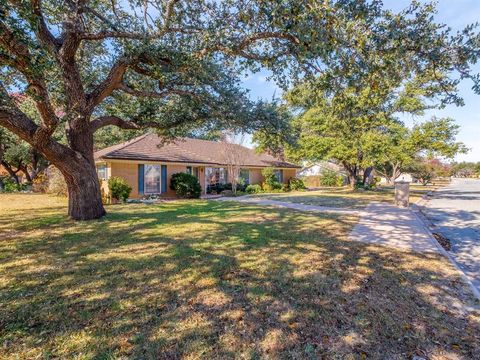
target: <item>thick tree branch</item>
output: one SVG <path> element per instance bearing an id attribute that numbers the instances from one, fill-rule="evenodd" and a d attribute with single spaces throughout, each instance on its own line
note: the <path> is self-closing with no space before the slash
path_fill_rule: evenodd
<path id="1" fill-rule="evenodd" d="M 107 76 L 88 96 L 88 104 L 89 110 L 93 110 L 95 106 L 102 102 L 103 99 L 107 97 L 119 86 L 128 67 L 128 66 L 133 64 L 137 61 L 133 61 L 127 57 L 122 57 L 117 60 L 110 70 Z"/>
<path id="2" fill-rule="evenodd" d="M 166 5 L 166 8 L 164 16 L 164 25 L 163 27 L 165 30 L 170 28 L 171 17 L 172 17 L 174 9 L 175 4 L 179 2 L 179 0 L 169 0 Z"/>
<path id="3" fill-rule="evenodd" d="M 40 128 L 35 123 L 19 110 L 13 109 L 9 106 L 4 106 L 2 98 L 0 105 L 0 125 L 6 128 L 20 137 L 24 140 L 30 142 L 34 140 L 36 132 Z"/>
<path id="4" fill-rule="evenodd" d="M 121 117 L 113 116 L 103 116 L 95 119 L 90 123 L 91 125 L 92 131 L 94 132 L 101 128 L 106 126 L 113 125 L 123 129 L 133 129 L 137 130 L 141 128 L 140 126 L 132 122 L 127 121 L 120 118 Z"/>
<path id="5" fill-rule="evenodd" d="M 103 127 L 112 125 L 123 129 L 138 130 L 146 128 L 164 128 L 164 125 L 154 122 L 142 122 L 140 125 L 132 121 L 128 121 L 116 116 L 101 116 L 91 121 L 91 127 L 93 132 L 94 132 Z"/>
<path id="6" fill-rule="evenodd" d="M 197 28 L 169 28 L 157 32 L 151 33 L 148 32 L 142 33 L 123 31 L 109 30 L 105 30 L 94 33 L 86 32 L 81 34 L 80 37 L 81 40 L 93 40 L 115 39 L 115 38 L 120 39 L 143 40 L 150 40 L 157 39 L 161 38 L 167 34 L 171 33 L 188 34 L 192 34 L 197 33 L 201 30 Z"/>
<path id="7" fill-rule="evenodd" d="M 28 84 L 28 90 L 32 95 L 46 130 L 53 133 L 58 123 L 58 119 L 53 108 L 50 103 L 49 97 L 45 80 L 39 70 L 35 70 L 35 65 L 32 61 L 32 57 L 26 45 L 15 34 L 15 33 L 4 24 L 0 22 L 0 43 L 6 51 L 8 51 L 10 56 L 6 55 L 1 56 L 0 61 L 14 68 L 26 77 Z M 4 92 L 2 88 L 2 97 Z M 5 91 L 5 96 L 8 96 Z"/>
<path id="8" fill-rule="evenodd" d="M 53 36 L 48 27 L 43 16 L 41 5 L 41 0 L 31 0 L 32 11 L 36 18 L 37 26 L 36 33 L 38 37 L 46 46 L 53 54 L 56 54 L 62 44 L 60 40 Z"/>

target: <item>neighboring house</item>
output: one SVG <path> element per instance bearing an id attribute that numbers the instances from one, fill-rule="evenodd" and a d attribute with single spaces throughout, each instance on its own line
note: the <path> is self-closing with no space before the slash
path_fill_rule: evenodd
<path id="1" fill-rule="evenodd" d="M 170 180 L 173 173 L 186 172 L 194 175 L 198 178 L 202 188 L 202 192 L 206 193 L 208 187 L 231 182 L 227 169 L 229 161 L 225 150 L 239 152 L 235 159 L 240 159 L 241 163 L 237 164 L 241 169 L 240 175 L 247 184 L 260 184 L 263 180 L 261 170 L 267 167 L 273 167 L 276 171 L 278 180 L 283 183 L 287 183 L 290 178 L 295 177 L 299 166 L 279 160 L 267 154 L 258 154 L 254 150 L 238 145 L 227 144 L 220 142 L 186 138 L 182 138 L 162 144 L 162 139 L 154 134 L 145 134 L 130 141 L 103 149 L 94 153 L 99 179 L 106 180 L 112 176 L 116 176 L 124 178 L 132 188 L 131 198 L 139 198 L 150 195 L 175 196 L 175 192 L 170 189 Z M 102 181 L 102 188 L 108 193 L 107 181 Z"/>
<path id="2" fill-rule="evenodd" d="M 327 170 L 333 171 L 341 175 L 346 177 L 345 171 L 344 171 L 343 167 L 330 161 L 321 161 L 314 164 L 307 166 L 303 167 L 298 173 L 299 176 L 317 176 L 322 175 L 323 172 Z"/>
<path id="3" fill-rule="evenodd" d="M 395 182 L 400 182 L 398 181 L 407 182 L 413 183 L 411 182 L 416 182 L 416 179 L 409 173 L 401 173 L 394 181 Z M 380 184 L 388 184 L 388 180 L 384 177 L 381 177 L 380 180 Z M 391 185 L 393 185 L 392 183 Z"/>
<path id="4" fill-rule="evenodd" d="M 413 176 L 409 173 L 401 173 L 400 176 L 395 179 L 395 182 L 401 182 L 399 181 L 406 182 L 410 182 L 410 183 L 414 181 L 414 180 Z"/>

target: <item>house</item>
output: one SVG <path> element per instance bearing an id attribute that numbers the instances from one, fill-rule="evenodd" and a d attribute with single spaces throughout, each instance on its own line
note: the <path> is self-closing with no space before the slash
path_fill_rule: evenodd
<path id="1" fill-rule="evenodd" d="M 395 182 L 407 182 L 412 183 L 417 181 L 413 176 L 412 174 L 408 173 L 401 173 L 397 178 L 392 181 Z M 389 183 L 388 179 L 384 177 L 380 177 L 380 184 L 387 185 L 394 185 L 391 183 Z"/>
<path id="2" fill-rule="evenodd" d="M 319 162 L 303 167 L 298 173 L 299 176 L 320 176 L 325 171 L 332 171 L 342 176 L 347 177 L 343 167 L 331 161 L 319 161 Z"/>
<path id="3" fill-rule="evenodd" d="M 123 177 L 132 188 L 131 198 L 139 198 L 150 195 L 159 195 L 167 197 L 175 196 L 175 192 L 170 189 L 170 180 L 173 173 L 186 172 L 194 175 L 199 179 L 204 195 L 211 186 L 232 182 L 227 169 L 229 164 L 233 164 L 241 168 L 240 177 L 248 184 L 260 184 L 263 180 L 261 170 L 267 167 L 274 167 L 279 182 L 287 183 L 291 177 L 295 177 L 299 166 L 275 158 L 267 154 L 258 154 L 254 150 L 238 145 L 219 142 L 187 138 L 180 138 L 170 142 L 163 143 L 161 138 L 155 134 L 148 133 L 127 142 L 112 146 L 95 152 L 94 156 L 98 175 L 101 180 L 104 191 L 108 193 L 107 179 L 113 176 Z"/>
<path id="4" fill-rule="evenodd" d="M 313 164 L 305 165 L 298 173 L 299 177 L 303 178 L 304 182 L 307 187 L 312 189 L 320 187 L 322 184 L 321 177 L 328 171 L 333 172 L 343 178 L 343 182 L 346 183 L 348 182 L 348 178 L 342 166 L 339 165 L 331 161 L 320 161 Z"/>

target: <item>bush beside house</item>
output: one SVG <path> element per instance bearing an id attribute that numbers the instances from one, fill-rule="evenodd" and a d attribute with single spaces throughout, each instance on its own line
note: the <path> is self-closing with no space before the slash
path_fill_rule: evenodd
<path id="1" fill-rule="evenodd" d="M 128 199 L 132 190 L 132 187 L 128 184 L 126 180 L 120 177 L 111 177 L 108 181 L 108 185 L 110 194 L 113 199 L 124 202 Z"/>
<path id="2" fill-rule="evenodd" d="M 261 171 L 264 178 L 264 180 L 262 186 L 263 190 L 265 191 L 269 191 L 278 190 L 282 189 L 282 184 L 278 181 L 273 168 L 269 167 L 266 168 Z"/>
<path id="3" fill-rule="evenodd" d="M 198 179 L 193 175 L 186 173 L 176 173 L 171 176 L 170 188 L 175 191 L 177 196 L 181 198 L 200 198 L 201 193 L 202 189 Z"/>
<path id="4" fill-rule="evenodd" d="M 260 185 L 258 184 L 252 184 L 247 186 L 245 191 L 249 194 L 254 194 L 263 192 L 262 191 L 262 189 Z"/>

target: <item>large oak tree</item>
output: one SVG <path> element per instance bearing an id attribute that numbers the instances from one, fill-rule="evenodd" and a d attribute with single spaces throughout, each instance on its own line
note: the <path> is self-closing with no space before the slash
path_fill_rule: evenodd
<path id="1" fill-rule="evenodd" d="M 463 32 L 452 36 L 447 28 L 430 21 L 435 11 L 431 5 L 422 6 L 415 4 L 411 8 L 399 14 L 386 13 L 384 17 L 372 22 L 359 20 L 345 29 L 345 45 L 334 50 L 333 60 L 328 68 L 318 72 L 317 79 L 295 86 L 285 97 L 298 115 L 293 123 L 299 134 L 297 143 L 292 155 L 300 159 L 314 161 L 325 159 L 337 160 L 347 171 L 352 188 L 362 180 L 359 175 L 363 172 L 363 180 L 373 166 L 381 166 L 394 177 L 404 164 L 422 152 L 432 152 L 438 155 L 451 156 L 464 149 L 464 145 L 455 141 L 457 126 L 448 119 L 433 119 L 410 130 L 402 123 L 400 114 L 408 114 L 414 117 L 422 115 L 426 109 L 442 107 L 446 104 L 463 105 L 463 100 L 457 95 L 457 84 L 462 78 L 469 77 L 473 80 L 473 90 L 479 93 L 478 77 L 470 73 L 470 65 L 477 61 L 479 50 L 479 35 L 474 33 L 474 26 L 467 27 Z M 407 30 L 406 23 L 415 28 L 415 32 L 411 33 Z M 412 37 L 402 37 L 406 33 L 410 33 Z M 410 14 L 415 9 L 415 15 Z"/>
<path id="2" fill-rule="evenodd" d="M 124 1 L 54 0 L 0 0 L 0 124 L 27 142 L 60 169 L 66 180 L 69 194 L 69 215 L 75 219 L 93 219 L 104 215 L 93 157 L 94 133 L 107 126 L 133 130 L 151 127 L 168 137 L 197 128 L 238 127 L 257 129 L 263 126 L 260 122 L 262 106 L 251 103 L 238 85 L 238 74 L 247 68 L 256 70 L 261 66 L 271 69 L 276 79 L 284 85 L 293 79 L 308 77 L 309 73 L 335 67 L 342 58 L 338 50 L 350 48 L 350 33 L 358 22 L 376 25 L 368 34 L 370 41 L 388 52 L 402 50 L 414 54 L 412 59 L 425 66 L 441 62 L 440 71 L 448 64 L 468 75 L 468 63 L 474 56 L 461 37 L 450 39 L 416 5 L 398 16 L 382 11 L 381 2 L 350 0 L 322 1 L 201 0 L 195 1 L 167 0 Z M 35 102 L 39 120 L 35 121 L 16 105 L 11 96 L 15 92 L 23 92 Z M 57 140 L 54 135 L 60 127 L 65 133 L 65 141 Z"/>

